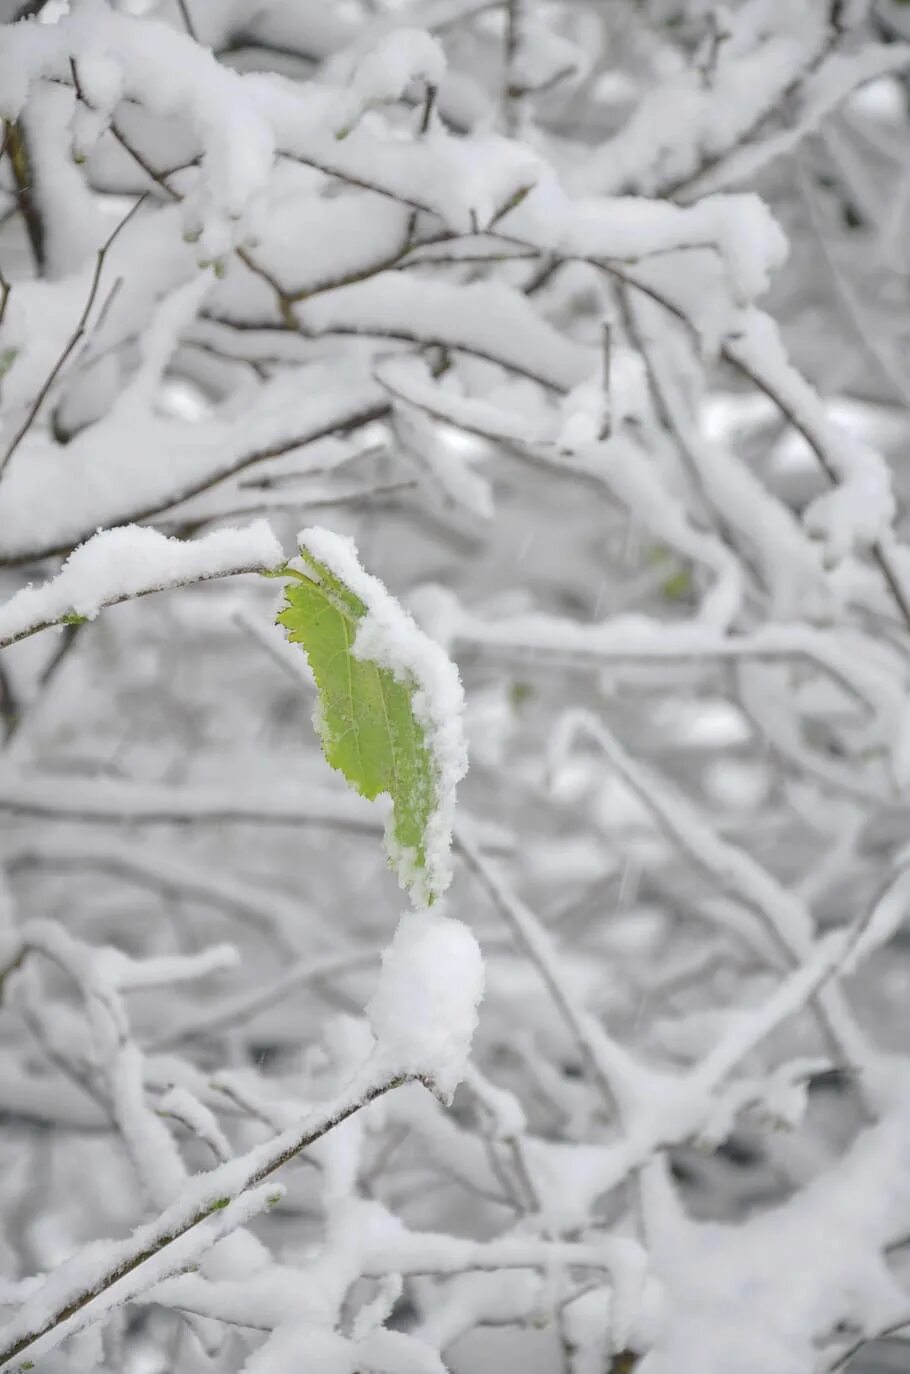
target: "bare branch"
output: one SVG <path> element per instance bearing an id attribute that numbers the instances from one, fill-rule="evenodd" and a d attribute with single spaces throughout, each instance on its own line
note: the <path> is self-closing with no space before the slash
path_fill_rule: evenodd
<path id="1" fill-rule="evenodd" d="M 0 479 L 17 449 L 34 422 L 45 399 L 73 351 L 83 336 L 99 290 L 106 255 L 118 236 L 139 209 L 145 199 L 144 195 L 139 197 L 98 250 L 88 293 L 83 309 L 75 327 L 28 410 L 24 419 L 0 457 Z"/>

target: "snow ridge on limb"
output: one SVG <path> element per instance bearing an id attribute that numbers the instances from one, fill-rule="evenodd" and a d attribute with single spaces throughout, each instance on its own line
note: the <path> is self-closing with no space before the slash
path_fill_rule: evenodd
<path id="1" fill-rule="evenodd" d="M 136 525 L 101 531 L 74 550 L 56 576 L 39 587 L 26 586 L 0 608 L 0 648 L 54 625 L 95 619 L 101 608 L 156 591 L 240 573 L 270 570 L 282 561 L 282 550 L 266 520 L 257 520 L 245 528 L 219 530 L 192 541 L 170 538 L 153 529 Z"/>

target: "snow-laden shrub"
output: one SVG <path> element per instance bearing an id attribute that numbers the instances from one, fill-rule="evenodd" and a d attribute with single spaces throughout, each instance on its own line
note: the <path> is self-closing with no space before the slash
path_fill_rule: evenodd
<path id="1" fill-rule="evenodd" d="M 907 7 L 896 0 L 345 0 L 8 0 L 0 6 L 0 1369 L 428 1374 L 526 1366 L 569 1374 L 807 1374 L 844 1367 L 872 1338 L 910 1325 L 910 1063 L 907 1038 L 910 775 L 910 557 L 902 541 L 908 489 Z"/>

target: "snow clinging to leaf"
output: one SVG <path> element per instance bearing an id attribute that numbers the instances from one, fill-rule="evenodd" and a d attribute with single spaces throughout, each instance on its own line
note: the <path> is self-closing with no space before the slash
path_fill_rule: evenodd
<path id="1" fill-rule="evenodd" d="M 298 537 L 302 553 L 309 553 L 365 607 L 350 652 L 355 659 L 376 665 L 409 689 L 411 712 L 424 737 L 420 745 L 428 751 L 432 793 L 419 846 L 403 844 L 396 832 L 393 816 L 386 828 L 386 845 L 390 862 L 417 905 L 425 905 L 445 891 L 451 879 L 451 848 L 456 786 L 467 770 L 467 752 L 463 729 L 464 694 L 457 668 L 438 644 L 425 635 L 378 579 L 362 569 L 353 540 L 313 526 L 302 531 Z M 319 723 L 325 740 L 328 723 L 323 708 Z"/>

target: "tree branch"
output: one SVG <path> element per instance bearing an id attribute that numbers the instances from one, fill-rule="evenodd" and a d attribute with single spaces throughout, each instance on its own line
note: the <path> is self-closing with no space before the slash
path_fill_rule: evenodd
<path id="1" fill-rule="evenodd" d="M 106 256 L 117 237 L 140 207 L 145 199 L 143 194 L 134 204 L 108 237 L 97 253 L 89 291 L 82 311 L 74 329 L 27 412 L 25 418 L 0 457 L 0 479 L 14 454 L 34 422 L 43 402 L 68 359 L 84 334 L 91 311 L 97 297 Z"/>
<path id="2" fill-rule="evenodd" d="M 128 1241 L 107 1243 L 112 1258 L 88 1288 L 81 1283 L 82 1256 L 77 1254 L 57 1268 L 49 1281 L 55 1294 L 54 1310 L 46 1317 L 42 1287 L 26 1300 L 16 1317 L 0 1333 L 0 1368 L 30 1352 L 40 1341 L 42 1353 L 93 1321 L 93 1310 L 104 1296 L 121 1284 L 122 1292 L 110 1292 L 117 1305 L 140 1291 L 143 1268 L 211 1218 L 222 1214 L 228 1222 L 233 1205 L 270 1178 L 292 1159 L 366 1106 L 411 1079 L 398 1074 L 378 1082 L 362 1081 L 355 1083 L 331 1105 L 315 1108 L 293 1127 L 250 1152 L 190 1181 L 183 1196 L 152 1222 L 139 1227 Z M 155 1265 L 153 1283 L 167 1276 L 161 1265 Z M 69 1288 L 61 1300 L 61 1288 Z M 124 1283 L 131 1278 L 140 1282 Z"/>

